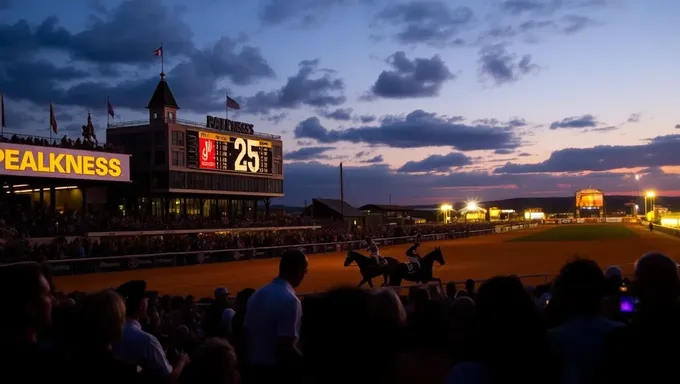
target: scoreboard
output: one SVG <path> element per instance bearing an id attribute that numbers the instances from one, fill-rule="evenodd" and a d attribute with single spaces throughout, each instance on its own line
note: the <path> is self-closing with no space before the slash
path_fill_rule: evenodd
<path id="1" fill-rule="evenodd" d="M 256 174 L 272 174 L 272 141 L 239 137 L 226 134 L 219 134 L 201 131 L 187 131 L 187 164 L 188 168 L 222 171 L 229 171 Z"/>

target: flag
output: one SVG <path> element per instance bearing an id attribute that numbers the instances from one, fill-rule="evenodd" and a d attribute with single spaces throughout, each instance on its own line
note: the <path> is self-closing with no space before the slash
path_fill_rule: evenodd
<path id="1" fill-rule="evenodd" d="M 110 114 L 111 118 L 115 118 L 115 113 L 113 107 L 110 102 L 110 100 L 107 96 L 107 111 L 109 116 Z"/>
<path id="2" fill-rule="evenodd" d="M 52 131 L 56 134 L 58 133 L 58 126 L 56 118 L 54 112 L 53 104 L 50 101 L 50 127 Z"/>
<path id="3" fill-rule="evenodd" d="M 227 95 L 226 106 L 229 108 L 238 110 L 240 109 L 240 105 L 234 100 L 228 96 Z"/>
<path id="4" fill-rule="evenodd" d="M 0 94 L 0 106 L 2 115 L 1 116 L 1 122 L 0 127 L 4 128 L 2 129 L 6 128 L 6 116 L 5 111 L 4 94 Z"/>
<path id="5" fill-rule="evenodd" d="M 83 130 L 83 137 L 89 141 L 91 141 L 93 138 L 97 144 L 98 142 L 96 136 L 95 130 L 93 125 L 91 117 L 91 113 L 88 111 L 87 125 L 85 126 Z"/>
<path id="6" fill-rule="evenodd" d="M 153 55 L 162 57 L 163 55 L 163 48 L 162 46 L 157 49 L 153 51 Z"/>

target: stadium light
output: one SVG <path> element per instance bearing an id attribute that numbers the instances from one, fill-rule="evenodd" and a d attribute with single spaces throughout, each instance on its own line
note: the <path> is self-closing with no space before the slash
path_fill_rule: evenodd
<path id="1" fill-rule="evenodd" d="M 647 191 L 646 193 L 646 197 L 650 198 L 654 198 L 655 196 L 655 192 L 653 191 Z"/>
<path id="2" fill-rule="evenodd" d="M 466 207 L 468 211 L 474 211 L 478 209 L 477 203 L 474 201 L 470 201 L 468 202 Z"/>
<path id="3" fill-rule="evenodd" d="M 444 212 L 450 211 L 453 210 L 453 206 L 449 204 L 443 204 L 440 206 L 440 210 Z"/>
<path id="4" fill-rule="evenodd" d="M 635 175 L 635 180 L 638 181 L 639 181 L 641 176 L 638 174 Z"/>

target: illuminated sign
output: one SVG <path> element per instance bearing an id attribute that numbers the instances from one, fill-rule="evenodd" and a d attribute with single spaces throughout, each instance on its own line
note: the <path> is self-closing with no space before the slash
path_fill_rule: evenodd
<path id="1" fill-rule="evenodd" d="M 129 155 L 100 152 L 36 146 L 5 143 L 0 143 L 0 175 L 9 176 L 47 177 L 52 178 L 121 181 L 130 182 L 130 176 Z"/>
<path id="2" fill-rule="evenodd" d="M 581 191 L 577 192 L 576 197 L 576 207 L 580 208 L 589 209 L 598 209 L 603 207 L 604 204 L 602 192 L 589 190 L 585 192 Z"/>
<path id="3" fill-rule="evenodd" d="M 226 131 L 251 135 L 255 134 L 254 133 L 254 125 L 241 122 L 233 121 L 226 119 L 211 116 L 207 116 L 206 127 L 209 128 Z"/>
<path id="4" fill-rule="evenodd" d="M 187 166 L 191 168 L 224 171 L 231 171 L 249 173 L 272 174 L 272 144 L 269 140 L 249 139 L 222 134 L 199 131 L 187 131 Z"/>

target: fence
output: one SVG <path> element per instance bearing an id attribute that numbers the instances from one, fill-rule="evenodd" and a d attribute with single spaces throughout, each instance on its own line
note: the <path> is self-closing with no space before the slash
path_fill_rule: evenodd
<path id="1" fill-rule="evenodd" d="M 124 271 L 161 267 L 184 266 L 205 264 L 280 257 L 283 252 L 293 247 L 292 245 L 271 247 L 236 249 L 211 250 L 118 256 L 99 258 L 93 258 L 54 260 L 49 261 L 52 267 L 52 272 L 55 276 L 105 272 Z M 536 226 L 539 224 L 502 225 L 491 229 L 460 232 L 455 232 L 421 235 L 421 241 L 442 241 L 494 233 L 502 233 Z M 364 240 L 310 244 L 304 244 L 296 247 L 308 254 L 346 251 L 350 249 L 359 249 L 368 246 Z M 379 245 L 395 245 L 413 242 L 415 236 L 404 236 L 403 237 L 381 238 L 374 241 Z"/>
<path id="2" fill-rule="evenodd" d="M 657 224 L 653 224 L 654 231 L 657 231 L 680 238 L 680 229 L 676 228 L 668 227 L 661 225 Z M 641 221 L 641 225 L 648 227 L 650 223 L 646 221 Z"/>

